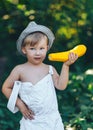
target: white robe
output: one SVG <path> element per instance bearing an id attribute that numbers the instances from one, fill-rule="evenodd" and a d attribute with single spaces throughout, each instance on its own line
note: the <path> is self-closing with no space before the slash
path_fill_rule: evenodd
<path id="1" fill-rule="evenodd" d="M 49 73 L 42 79 L 37 83 L 34 86 L 31 82 L 27 82 L 15 81 L 15 82 L 11 95 L 8 102 L 7 106 L 10 111 L 14 113 L 18 111 L 18 108 L 15 106 L 17 97 L 19 96 L 25 103 L 29 108 L 30 109 L 35 113 L 34 119 L 32 120 L 26 119 L 23 117 L 20 122 L 20 130 L 64 130 L 64 128 L 60 114 L 59 114 L 57 101 L 55 89 L 52 78 L 53 70 L 52 71 L 52 66 L 49 66 Z"/>

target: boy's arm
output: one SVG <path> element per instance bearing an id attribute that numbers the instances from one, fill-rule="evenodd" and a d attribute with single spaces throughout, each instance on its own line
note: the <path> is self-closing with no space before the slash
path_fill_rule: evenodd
<path id="1" fill-rule="evenodd" d="M 7 97 L 5 98 L 9 99 L 12 92 L 13 86 L 14 86 L 14 82 L 20 79 L 20 67 L 15 67 L 12 71 L 8 77 L 5 81 L 2 87 L 2 93 Z M 17 97 L 15 106 L 16 105 L 17 106 L 24 117 L 24 118 L 28 119 L 27 118 L 31 120 L 35 117 L 32 116 L 34 116 L 34 112 L 33 114 L 32 110 L 30 110 L 24 102 L 18 97 Z"/>
<path id="2" fill-rule="evenodd" d="M 55 69 L 54 70 L 53 80 L 54 80 L 55 87 L 60 90 L 64 90 L 67 86 L 69 78 L 69 66 L 75 62 L 78 58 L 78 56 L 74 53 L 70 53 L 69 56 L 69 60 L 63 63 L 62 69 L 59 77 L 59 75 L 58 75 Z"/>
<path id="3" fill-rule="evenodd" d="M 15 67 L 12 71 L 8 77 L 5 81 L 2 87 L 2 93 L 5 95 L 8 100 L 10 96 L 12 91 L 13 87 L 15 81 L 19 80 L 20 76 L 19 74 L 18 67 Z"/>

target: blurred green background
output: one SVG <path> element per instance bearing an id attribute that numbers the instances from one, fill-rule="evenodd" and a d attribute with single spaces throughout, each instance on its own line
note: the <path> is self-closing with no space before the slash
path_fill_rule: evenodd
<path id="1" fill-rule="evenodd" d="M 48 53 L 54 52 L 65 51 L 71 49 L 79 44 L 83 44 L 87 46 L 87 53 L 83 57 L 79 58 L 77 62 L 70 66 L 70 77 L 67 89 L 63 91 L 56 90 L 58 99 L 59 109 L 65 126 L 65 130 L 93 130 L 93 42 L 92 44 L 93 38 L 93 0 L 0 0 L 0 90 L 4 81 L 14 67 L 18 64 L 22 63 L 26 61 L 26 59 L 19 55 L 16 48 L 16 41 L 18 37 L 21 32 L 27 25 L 31 21 L 36 21 L 36 23 L 41 24 L 47 26 L 54 32 L 56 39 L 51 49 Z M 19 130 L 19 120 L 22 118 L 20 113 L 13 114 L 6 109 L 7 100 L 4 96 L 0 91 L 0 130 Z M 45 63 L 51 64 L 55 66 L 59 74 L 61 69 L 62 63 L 60 62 L 50 62 L 46 56 Z"/>

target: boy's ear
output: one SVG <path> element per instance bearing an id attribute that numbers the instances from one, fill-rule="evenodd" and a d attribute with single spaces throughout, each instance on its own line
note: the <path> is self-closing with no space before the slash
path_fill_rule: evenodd
<path id="1" fill-rule="evenodd" d="M 26 53 L 25 47 L 22 47 L 22 51 L 25 55 Z"/>

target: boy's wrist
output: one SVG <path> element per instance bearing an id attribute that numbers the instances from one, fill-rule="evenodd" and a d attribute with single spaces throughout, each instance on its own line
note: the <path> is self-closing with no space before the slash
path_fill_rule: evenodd
<path id="1" fill-rule="evenodd" d="M 63 64 L 63 66 L 69 67 L 69 63 L 68 65 L 65 61 Z"/>
<path id="2" fill-rule="evenodd" d="M 20 107 L 23 103 L 21 99 L 19 97 L 16 102 L 16 106 L 20 109 Z"/>

